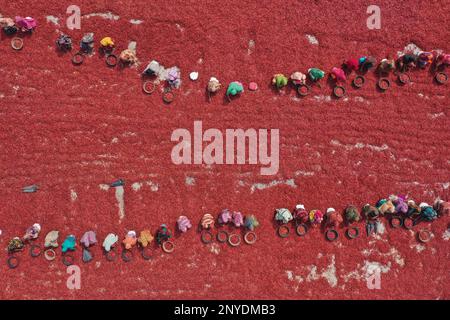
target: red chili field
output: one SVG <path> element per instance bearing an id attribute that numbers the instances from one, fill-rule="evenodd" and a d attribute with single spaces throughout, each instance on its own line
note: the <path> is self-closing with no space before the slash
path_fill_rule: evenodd
<path id="1" fill-rule="evenodd" d="M 23 37 L 24 47 L 19 51 L 12 50 L 9 37 L 2 33 L 0 43 L 0 149 L 0 247 L 0 299 L 450 299 L 450 217 L 442 217 L 431 223 L 421 223 L 410 230 L 392 228 L 384 218 L 381 233 L 367 237 L 362 222 L 358 223 L 363 235 L 353 241 L 346 238 L 342 226 L 338 241 L 326 242 L 322 229 L 314 229 L 301 239 L 292 231 L 288 239 L 277 237 L 273 210 L 303 203 L 308 210 L 332 207 L 342 212 L 349 203 L 361 207 L 393 194 L 405 194 L 419 202 L 433 203 L 435 197 L 450 200 L 450 148 L 449 85 L 435 84 L 431 71 L 411 71 L 412 83 L 401 87 L 391 74 L 392 86 L 385 92 L 376 89 L 376 74 L 369 72 L 365 86 L 359 90 L 346 83 L 347 97 L 338 100 L 332 96 L 332 85 L 323 81 L 321 88 L 314 86 L 310 95 L 300 98 L 292 87 L 279 93 L 271 87 L 271 77 L 277 73 L 305 72 L 315 66 L 327 72 L 348 58 L 370 55 L 379 59 L 405 51 L 439 49 L 450 52 L 450 1 L 376 1 L 381 10 L 381 30 L 369 30 L 366 26 L 368 1 L 160 1 L 0 1 L 0 14 L 5 17 L 30 16 L 38 20 L 37 31 Z M 171 158 L 171 133 L 179 127 L 192 131 L 195 120 L 202 121 L 203 129 L 280 129 L 280 167 L 277 175 L 261 176 L 259 165 L 175 165 Z M 37 243 L 43 245 L 45 235 L 52 230 L 60 230 L 59 244 L 71 233 L 77 237 L 76 263 L 81 269 L 81 290 L 69 290 L 66 285 L 68 275 L 59 255 L 52 263 L 41 257 L 31 258 L 27 249 L 18 254 L 21 264 L 14 270 L 6 265 L 8 241 L 37 222 L 43 227 Z M 156 229 L 164 222 L 174 231 L 178 216 L 187 215 L 195 226 L 185 234 L 174 234 L 175 251 L 168 255 L 155 246 L 152 259 L 146 262 L 136 253 L 132 262 L 107 262 L 102 253 L 101 243 L 108 233 L 117 233 L 122 241 L 128 230 Z M 205 212 L 216 216 L 223 207 L 258 216 L 257 243 L 235 247 L 216 242 L 204 245 L 196 226 Z M 138 66 L 108 68 L 97 50 L 77 67 L 70 61 L 84 33 L 94 32 L 96 49 L 101 38 L 111 36 L 119 53 L 135 41 Z M 151 95 L 143 94 L 141 72 L 153 58 L 167 67 L 179 66 L 183 82 L 170 106 L 161 101 L 162 85 Z M 81 260 L 80 236 L 87 230 L 95 230 L 99 243 L 93 249 L 94 261 L 85 265 Z M 81 30 L 69 30 L 66 25 L 68 5 L 81 7 Z M 60 53 L 54 43 L 60 32 L 70 35 L 75 43 L 72 53 Z M 228 82 L 241 80 L 246 92 L 229 102 L 224 96 Z M 212 75 L 222 81 L 223 89 L 209 101 L 204 88 Z M 381 271 L 381 289 L 369 289 L 365 277 L 377 268 Z M 424 227 L 434 234 L 429 243 L 419 243 L 416 232 Z M 126 182 L 123 190 L 107 187 L 119 177 Z M 37 193 L 22 193 L 21 187 L 34 184 L 40 185 Z M 260 85 L 254 93 L 246 88 L 252 80 Z M 189 80 L 190 71 L 199 71 L 198 81 Z"/>

